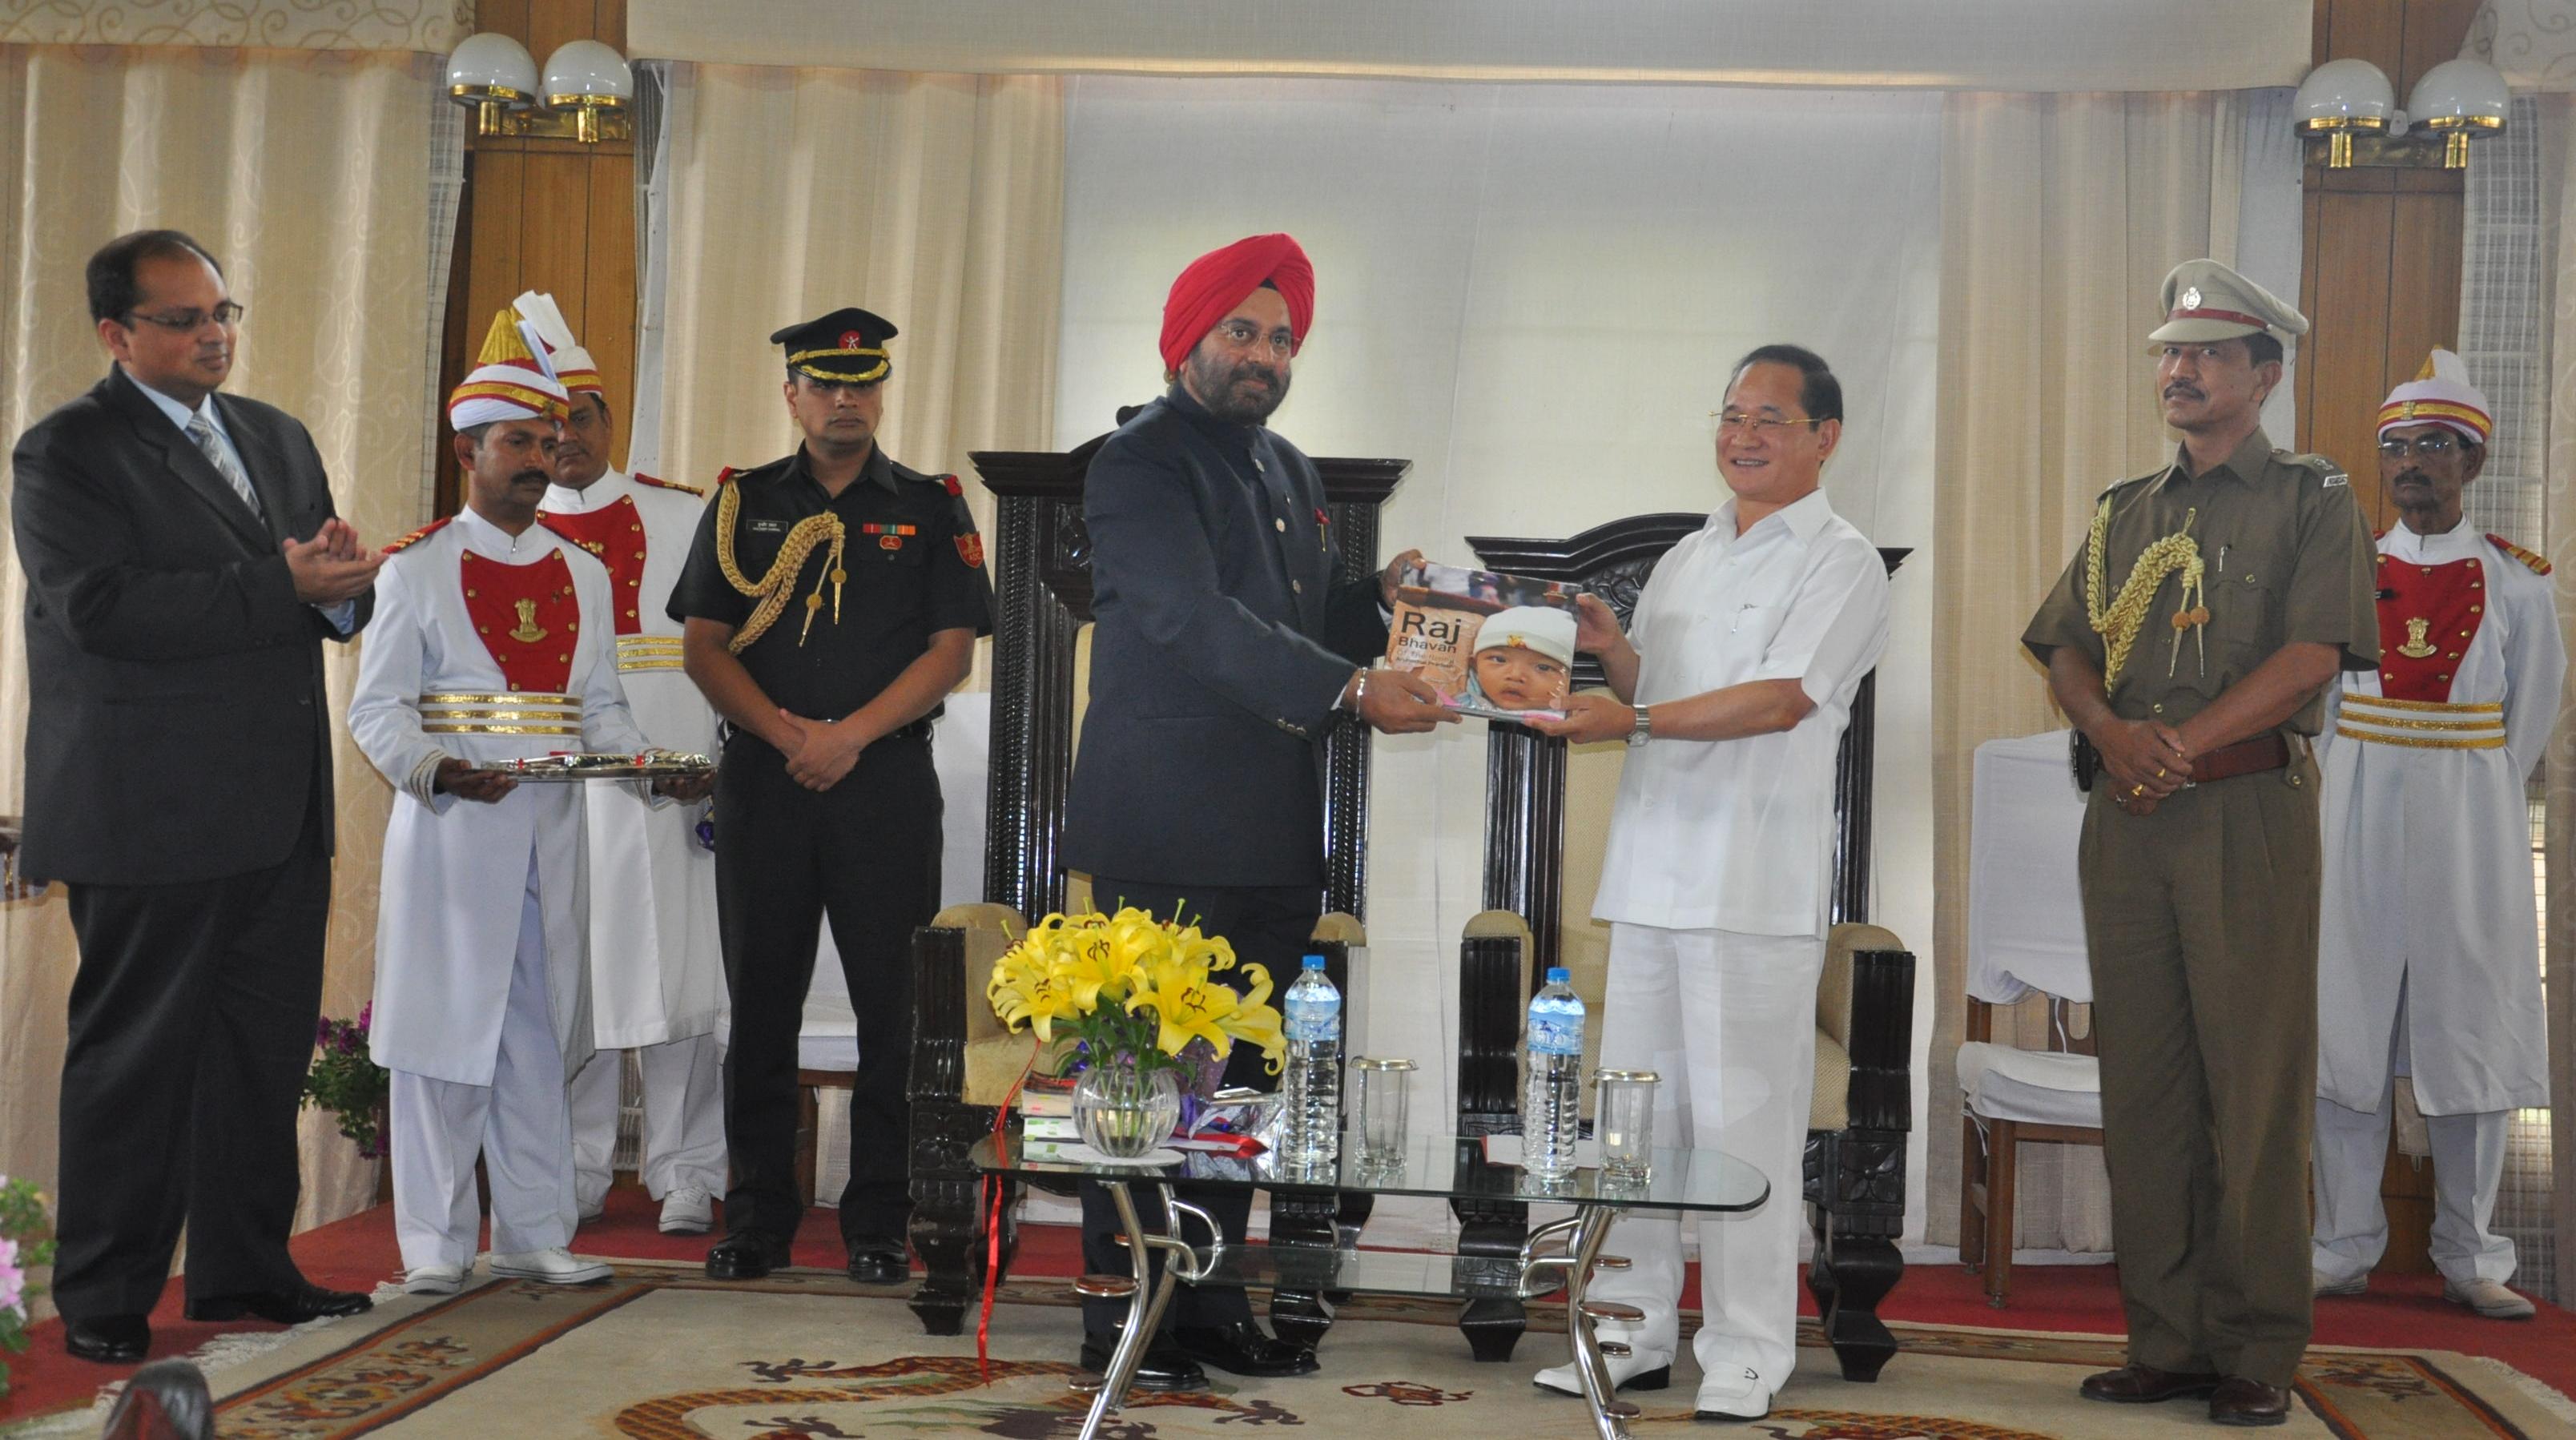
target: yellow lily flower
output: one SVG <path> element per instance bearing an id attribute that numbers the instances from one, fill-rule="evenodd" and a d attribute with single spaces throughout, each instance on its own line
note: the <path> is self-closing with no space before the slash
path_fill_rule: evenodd
<path id="1" fill-rule="evenodd" d="M 1089 1008 L 1075 1003 L 1075 987 L 1058 974 L 1055 967 L 1024 943 L 996 960 L 986 995 L 995 1013 L 1013 1032 L 1031 1026 L 1042 1042 L 1052 1040 L 1052 1022 L 1059 1017 L 1076 1016 Z"/>

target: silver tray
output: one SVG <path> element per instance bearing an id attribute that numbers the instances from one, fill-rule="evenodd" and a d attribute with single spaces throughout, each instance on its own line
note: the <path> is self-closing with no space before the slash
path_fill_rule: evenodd
<path id="1" fill-rule="evenodd" d="M 560 783 L 704 776 L 713 772 L 716 765 L 706 757 L 691 755 L 582 755 L 538 757 L 476 766 L 478 770 L 500 774 L 525 783 Z"/>

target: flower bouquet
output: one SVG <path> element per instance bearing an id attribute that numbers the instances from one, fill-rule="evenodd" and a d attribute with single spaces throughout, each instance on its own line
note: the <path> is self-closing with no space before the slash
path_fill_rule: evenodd
<path id="1" fill-rule="evenodd" d="M 361 1159 L 376 1159 L 385 1154 L 382 1125 L 389 1094 L 389 1073 L 370 1059 L 368 1044 L 372 1005 L 364 1006 L 354 1023 L 325 1017 L 317 1024 L 316 1053 L 303 1088 L 304 1103 L 337 1113 L 339 1133 L 357 1142 Z"/>
<path id="2" fill-rule="evenodd" d="M 1281 1014 L 1268 1000 L 1273 985 L 1265 966 L 1237 961 L 1228 941 L 1130 907 L 1113 914 L 1049 915 L 995 963 L 986 993 L 995 1013 L 1012 1031 L 1032 1030 L 1042 1047 L 1063 1031 L 1076 1040 L 1082 1073 L 1074 1095 L 1075 1118 L 1086 1144 L 1112 1158 L 1133 1159 L 1148 1154 L 1168 1139 L 1179 1118 L 1180 1076 L 1198 1069 L 1184 1053 L 1198 1044 L 1220 1059 L 1237 1039 L 1258 1045 L 1276 1072 L 1286 1052 Z M 1212 977 L 1236 971 L 1233 989 Z"/>
<path id="3" fill-rule="evenodd" d="M 23 1352 L 27 1347 L 26 1328 L 32 1304 L 40 1291 L 26 1280 L 27 1272 L 52 1262 L 54 1246 L 44 1200 L 32 1183 L 0 1177 L 0 1353 Z M 9 1374 L 6 1363 L 0 1363 L 0 1396 L 7 1395 Z"/>

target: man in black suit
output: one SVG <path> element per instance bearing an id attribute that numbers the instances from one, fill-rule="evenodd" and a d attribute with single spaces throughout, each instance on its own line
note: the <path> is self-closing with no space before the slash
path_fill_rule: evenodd
<path id="1" fill-rule="evenodd" d="M 1310 459 L 1263 424 L 1288 392 L 1290 361 L 1311 323 L 1314 277 L 1302 249 L 1285 234 L 1252 237 L 1199 258 L 1176 281 L 1166 305 L 1161 348 L 1174 385 L 1106 440 L 1087 472 L 1084 512 L 1094 548 L 1094 640 L 1088 709 L 1070 789 L 1062 852 L 1069 867 L 1090 873 L 1095 904 L 1194 920 L 1285 985 L 1294 978 L 1320 912 L 1324 880 L 1323 737 L 1347 717 L 1399 734 L 1456 721 L 1429 685 L 1409 674 L 1367 668 L 1384 649 L 1396 575 L 1418 555 L 1408 551 L 1378 577 L 1339 581 L 1322 480 Z M 1133 1383 L 1137 1389 L 1202 1389 L 1201 1363 L 1256 1377 L 1313 1371 L 1313 1354 L 1261 1331 L 1240 1289 L 1182 1287 L 1171 1304 L 1172 1339 L 1155 1336 Z M 1129 1268 L 1112 1207 L 1097 1185 L 1084 1186 L 1086 1269 L 1121 1274 Z M 1087 1301 L 1083 1364 L 1105 1369 L 1127 1309 L 1124 1301 Z M 1184 1190 L 1241 1244 L 1250 1196 Z M 1225 1082 L 1271 1087 L 1260 1052 L 1236 1046 Z"/>
<path id="2" fill-rule="evenodd" d="M 194 1320 L 258 1317 L 285 1324 L 368 1309 L 368 1298 L 308 1285 L 286 1249 L 300 1184 L 295 1119 L 318 1014 L 333 837 L 332 776 L 320 640 L 350 638 L 368 617 L 378 556 L 334 512 L 322 461 L 303 425 L 270 405 L 216 394 L 230 369 L 240 316 L 215 261 L 188 236 L 162 229 L 119 236 L 88 262 L 88 298 L 98 334 L 116 362 L 104 381 L 28 429 L 14 449 L 14 541 L 28 583 L 24 617 L 30 678 L 23 869 L 66 884 L 81 960 L 71 993 L 61 1104 L 56 1295 L 71 1355 L 114 1364 L 140 1360 L 183 1222 L 189 1237 L 186 1314 Z"/>

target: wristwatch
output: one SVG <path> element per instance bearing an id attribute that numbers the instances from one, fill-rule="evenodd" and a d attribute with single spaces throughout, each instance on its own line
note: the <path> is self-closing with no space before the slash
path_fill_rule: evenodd
<path id="1" fill-rule="evenodd" d="M 1634 725 L 1627 739 L 1627 743 L 1631 748 L 1644 746 L 1651 737 L 1650 710 L 1645 706 L 1638 706 L 1633 709 Z"/>

